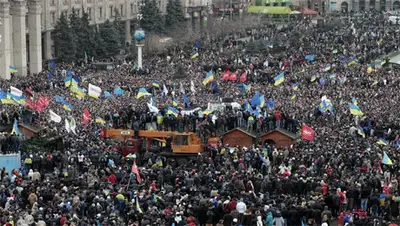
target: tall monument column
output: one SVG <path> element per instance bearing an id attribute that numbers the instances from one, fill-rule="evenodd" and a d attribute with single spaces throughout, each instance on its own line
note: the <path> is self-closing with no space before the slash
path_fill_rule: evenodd
<path id="1" fill-rule="evenodd" d="M 11 58 L 10 53 L 10 42 L 11 44 L 10 35 L 10 3 L 6 0 L 0 0 L 0 77 L 5 79 L 9 79 L 11 78 L 10 73 Z"/>
<path id="2" fill-rule="evenodd" d="M 131 22 L 129 19 L 125 21 L 125 43 L 131 43 L 132 39 L 131 32 Z"/>
<path id="3" fill-rule="evenodd" d="M 42 48 L 41 25 L 41 7 L 40 0 L 29 0 L 28 5 L 28 10 L 29 8 L 28 15 L 29 37 L 29 65 L 30 73 L 36 74 L 42 71 Z"/>
<path id="4" fill-rule="evenodd" d="M 26 36 L 26 27 L 25 18 L 27 9 L 26 8 L 26 2 L 23 0 L 13 0 L 11 9 L 13 29 L 12 31 L 13 37 L 13 51 L 14 65 L 17 70 L 16 74 L 19 76 L 27 76 L 27 69 Z"/>

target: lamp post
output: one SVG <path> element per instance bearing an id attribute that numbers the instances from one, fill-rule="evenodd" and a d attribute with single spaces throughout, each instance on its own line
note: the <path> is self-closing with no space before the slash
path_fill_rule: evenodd
<path id="1" fill-rule="evenodd" d="M 137 61 L 138 69 L 142 69 L 143 67 L 142 51 L 143 49 L 145 37 L 145 33 L 143 29 L 141 28 L 140 27 L 140 23 L 143 18 L 143 16 L 141 13 L 141 8 L 146 5 L 145 4 L 144 1 L 141 1 L 139 5 L 139 8 L 137 16 L 138 26 L 136 27 L 138 27 L 135 31 L 134 37 L 136 41 L 136 47 L 138 48 L 137 55 Z"/>

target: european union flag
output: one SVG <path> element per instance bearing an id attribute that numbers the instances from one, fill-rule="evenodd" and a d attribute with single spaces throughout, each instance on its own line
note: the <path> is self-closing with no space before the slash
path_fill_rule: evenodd
<path id="1" fill-rule="evenodd" d="M 315 59 L 314 55 L 305 55 L 305 59 L 310 62 L 314 61 Z"/>
<path id="2" fill-rule="evenodd" d="M 259 91 L 258 93 L 257 91 L 253 97 L 250 102 L 253 107 L 259 106 L 261 102 L 260 97 Z"/>
<path id="3" fill-rule="evenodd" d="M 65 102 L 65 99 L 62 97 L 58 95 L 55 96 L 55 101 L 61 103 Z"/>
<path id="4" fill-rule="evenodd" d="M 120 87 L 116 87 L 114 90 L 114 95 L 118 95 L 116 96 L 120 95 L 124 95 L 124 89 L 123 91 Z"/>
<path id="5" fill-rule="evenodd" d="M 48 70 L 47 76 L 49 81 L 52 80 L 52 73 L 49 71 Z"/>
<path id="6" fill-rule="evenodd" d="M 275 103 L 273 99 L 271 98 L 269 98 L 267 102 L 267 108 L 270 109 L 274 109 L 275 107 Z"/>

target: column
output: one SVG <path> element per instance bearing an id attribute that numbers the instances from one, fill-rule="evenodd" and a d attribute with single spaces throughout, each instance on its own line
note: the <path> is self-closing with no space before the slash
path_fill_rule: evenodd
<path id="1" fill-rule="evenodd" d="M 44 53 L 45 60 L 49 60 L 52 59 L 52 52 L 51 45 L 52 47 L 51 33 L 50 31 L 46 31 L 45 34 L 44 47 L 45 55 Z"/>
<path id="2" fill-rule="evenodd" d="M 368 11 L 366 12 L 370 11 L 370 1 L 368 0 L 366 1 L 365 2 L 365 11 Z"/>
<path id="3" fill-rule="evenodd" d="M 10 74 L 10 68 L 9 68 L 11 64 L 10 47 L 11 39 L 10 32 L 11 34 L 10 25 L 10 5 L 8 1 L 9 0 L 0 0 L 0 18 L 1 22 L 0 27 L 0 36 L 1 34 L 0 43 L 0 77 L 4 79 L 8 79 L 8 81 L 11 77 Z"/>
<path id="4" fill-rule="evenodd" d="M 42 71 L 42 48 L 41 25 L 41 5 L 39 0 L 29 0 L 28 5 L 28 10 L 29 8 L 28 15 L 29 37 L 29 68 L 31 74 L 36 74 Z"/>
<path id="5" fill-rule="evenodd" d="M 390 0 L 386 0 L 386 8 L 385 6 L 386 9 L 384 10 L 389 11 L 392 9 L 392 1 Z"/>
<path id="6" fill-rule="evenodd" d="M 19 76 L 27 76 L 27 67 L 26 44 L 26 26 L 25 22 L 26 10 L 26 2 L 22 0 L 14 0 L 12 3 L 12 7 L 11 11 L 12 17 L 13 29 L 12 33 L 13 37 L 13 47 L 14 47 L 13 51 L 14 65 L 18 71 L 16 74 Z"/>
<path id="7" fill-rule="evenodd" d="M 356 12 L 359 12 L 360 11 L 359 6 L 359 0 L 354 0 L 353 10 Z"/>
<path id="8" fill-rule="evenodd" d="M 138 61 L 138 68 L 141 69 L 143 68 L 142 52 L 142 49 L 144 45 L 142 44 L 138 44 L 136 45 L 138 49 L 137 53 Z"/>
<path id="9" fill-rule="evenodd" d="M 375 9 L 380 11 L 380 0 L 375 0 Z"/>
<path id="10" fill-rule="evenodd" d="M 125 43 L 129 43 L 130 44 L 132 40 L 131 31 L 131 23 L 129 22 L 131 22 L 129 19 L 125 21 Z"/>
<path id="11" fill-rule="evenodd" d="M 187 23 L 188 32 L 189 34 L 193 32 L 193 26 L 192 22 L 193 24 L 192 14 L 191 16 L 190 13 L 188 18 L 187 21 L 188 25 Z"/>

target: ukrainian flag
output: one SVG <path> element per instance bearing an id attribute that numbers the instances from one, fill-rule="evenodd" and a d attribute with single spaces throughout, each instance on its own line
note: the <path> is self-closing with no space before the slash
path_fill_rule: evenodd
<path id="1" fill-rule="evenodd" d="M 361 116 L 365 115 L 363 113 L 357 105 L 353 104 L 349 104 L 350 112 L 352 115 Z"/>
<path id="2" fill-rule="evenodd" d="M 383 151 L 383 156 L 382 163 L 386 165 L 393 165 L 393 163 L 391 159 L 390 159 L 385 151 Z"/>
<path id="3" fill-rule="evenodd" d="M 202 112 L 204 115 L 208 115 L 214 112 L 212 111 L 214 110 L 206 110 Z M 247 104 L 248 104 L 248 103 L 247 102 Z"/>
<path id="4" fill-rule="evenodd" d="M 65 86 L 67 87 L 71 86 L 72 78 L 72 76 L 68 76 L 68 77 L 64 79 Z"/>
<path id="5" fill-rule="evenodd" d="M 356 98 L 352 97 L 352 103 L 357 106 L 358 104 L 358 102 Z"/>
<path id="6" fill-rule="evenodd" d="M 100 117 L 96 117 L 95 122 L 99 124 L 105 124 L 105 120 L 104 120 Z"/>
<path id="7" fill-rule="evenodd" d="M 7 93 L 5 97 L 2 95 L 1 100 L 2 104 L 15 104 L 15 103 L 14 99 L 13 99 L 11 94 Z"/>
<path id="8" fill-rule="evenodd" d="M 173 107 L 177 107 L 179 105 L 175 98 L 174 97 L 172 103 Z"/>
<path id="9" fill-rule="evenodd" d="M 275 80 L 274 84 L 275 86 L 279 86 L 280 84 L 284 82 L 285 78 L 284 76 L 284 72 L 282 72 L 275 77 L 274 78 L 274 82 Z"/>
<path id="10" fill-rule="evenodd" d="M 327 64 L 327 65 L 324 69 L 325 72 L 327 72 L 331 70 L 332 66 L 331 64 Z"/>
<path id="11" fill-rule="evenodd" d="M 136 198 L 136 210 L 141 214 L 143 214 L 143 212 L 141 208 L 137 197 Z"/>
<path id="12" fill-rule="evenodd" d="M 378 144 L 386 146 L 388 145 L 388 142 L 385 140 L 381 138 L 380 138 L 377 143 Z"/>
<path id="13" fill-rule="evenodd" d="M 78 86 L 78 81 L 73 78 L 71 80 L 71 86 L 76 87 Z"/>
<path id="14" fill-rule="evenodd" d="M 156 166 L 162 167 L 163 166 L 163 162 L 162 162 L 161 158 L 157 158 L 155 162 Z"/>
<path id="15" fill-rule="evenodd" d="M 154 80 L 152 84 L 153 87 L 159 88 L 160 87 L 160 83 L 158 81 Z"/>
<path id="16" fill-rule="evenodd" d="M 376 86 L 378 83 L 379 82 L 375 80 L 371 85 L 371 87 Z"/>
<path id="17" fill-rule="evenodd" d="M 269 48 L 273 48 L 273 44 L 269 43 L 271 44 L 267 44 L 268 49 Z"/>
<path id="18" fill-rule="evenodd" d="M 71 104 L 65 101 L 63 104 L 63 108 L 68 111 L 72 111 L 73 108 Z"/>
<path id="19" fill-rule="evenodd" d="M 291 96 L 291 100 L 295 100 L 297 96 L 295 93 Z"/>
<path id="20" fill-rule="evenodd" d="M 260 106 L 259 104 L 260 108 L 263 108 L 265 105 L 265 98 L 263 94 L 261 97 L 260 95 Z"/>
<path id="21" fill-rule="evenodd" d="M 369 73 L 373 72 L 373 70 L 372 65 L 368 64 L 367 72 Z"/>
<path id="22" fill-rule="evenodd" d="M 199 57 L 199 53 L 198 52 L 194 52 L 196 53 L 192 54 L 191 59 L 197 59 L 195 58 Z"/>
<path id="23" fill-rule="evenodd" d="M 75 93 L 76 95 L 81 97 L 85 97 L 85 95 L 86 95 L 84 90 L 76 86 L 71 86 L 71 92 Z"/>
<path id="24" fill-rule="evenodd" d="M 299 86 L 299 83 L 296 83 L 292 85 L 292 89 L 295 91 L 297 91 Z"/>
<path id="25" fill-rule="evenodd" d="M 206 85 L 210 82 L 214 80 L 214 73 L 213 71 L 209 71 L 206 75 L 206 76 L 202 83 L 204 84 L 202 85 Z"/>
<path id="26" fill-rule="evenodd" d="M 167 114 L 170 114 L 171 116 L 171 114 L 175 116 L 176 118 L 178 116 L 179 112 L 176 108 L 170 107 L 168 107 Z"/>
<path id="27" fill-rule="evenodd" d="M 350 59 L 350 63 L 349 61 L 348 66 L 351 66 L 357 63 L 358 63 L 358 61 L 355 57 L 351 57 Z"/>
<path id="28" fill-rule="evenodd" d="M 152 94 L 150 93 L 144 88 L 140 88 L 136 97 L 138 99 L 144 96 L 148 96 Z"/>
<path id="29" fill-rule="evenodd" d="M 14 121 L 13 128 L 11 134 L 14 134 L 20 136 L 22 135 L 19 130 L 18 126 L 18 122 L 15 118 Z"/>
<path id="30" fill-rule="evenodd" d="M 17 68 L 14 66 L 10 65 L 9 68 L 11 73 L 15 73 L 18 72 Z"/>
<path id="31" fill-rule="evenodd" d="M 358 130 L 357 133 L 363 137 L 364 139 L 365 137 L 365 133 L 362 127 L 358 126 Z"/>
<path id="32" fill-rule="evenodd" d="M 309 81 L 314 82 L 315 82 L 317 78 L 316 74 L 312 74 L 311 80 Z"/>

